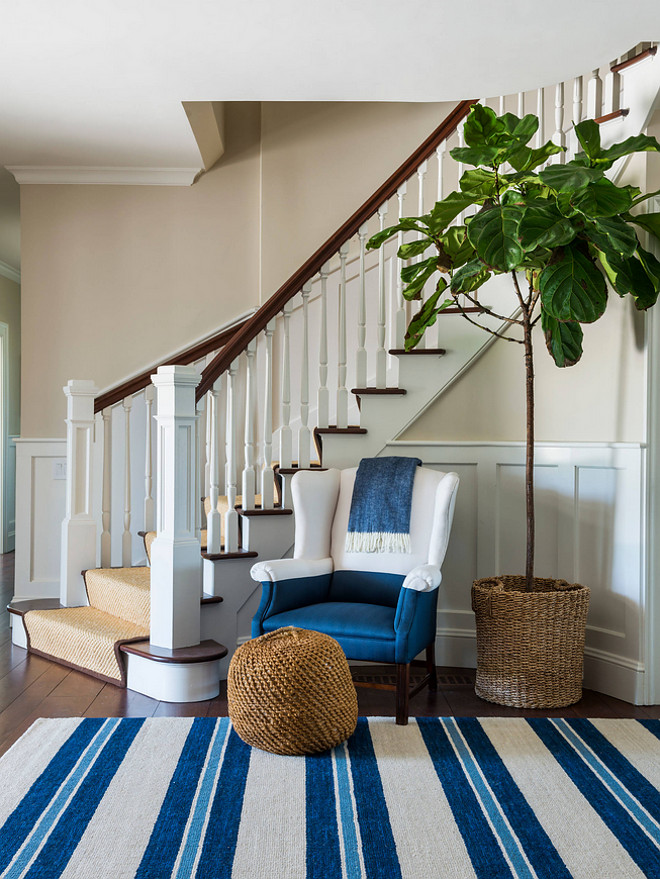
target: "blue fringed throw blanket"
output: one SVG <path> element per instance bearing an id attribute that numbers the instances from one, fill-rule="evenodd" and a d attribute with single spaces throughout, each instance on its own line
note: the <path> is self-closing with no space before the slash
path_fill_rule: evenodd
<path id="1" fill-rule="evenodd" d="M 421 465 L 421 459 L 402 457 L 362 458 L 358 468 L 353 490 L 346 544 L 346 552 L 380 552 L 411 553 L 409 528 L 413 485 L 416 468 Z"/>

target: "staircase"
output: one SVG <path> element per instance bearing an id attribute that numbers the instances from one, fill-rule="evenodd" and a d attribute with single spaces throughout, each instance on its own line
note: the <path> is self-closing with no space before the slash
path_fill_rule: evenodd
<path id="1" fill-rule="evenodd" d="M 443 161 L 449 149 L 462 143 L 461 125 L 473 101 L 462 101 L 427 140 L 257 312 L 176 358 L 179 365 L 163 364 L 151 384 L 151 371 L 99 396 L 91 384 L 70 382 L 68 504 L 64 528 L 60 602 L 13 602 L 9 610 L 25 623 L 14 627 L 14 641 L 35 652 L 167 701 L 189 701 L 214 695 L 236 645 L 247 638 L 260 595 L 248 573 L 255 558 L 284 557 L 294 540 L 289 484 L 297 470 L 355 466 L 362 457 L 379 455 L 490 346 L 493 340 L 451 308 L 437 321 L 437 332 L 409 354 L 404 351 L 404 334 L 412 312 L 403 297 L 396 250 L 412 238 L 404 233 L 374 254 L 366 249 L 367 238 L 406 215 L 422 214 L 457 185 L 463 168 Z M 644 43 L 617 63 L 553 87 L 487 101 L 497 112 L 536 113 L 541 119 L 538 144 L 550 138 L 575 154 L 572 123 L 588 116 L 602 122 L 604 142 L 624 139 L 646 127 L 660 84 L 655 48 Z M 489 303 L 498 313 L 508 300 L 508 278 L 498 277 L 485 288 Z M 501 323 L 483 315 L 471 315 L 494 332 Z M 133 564 L 153 552 L 152 567 Z M 154 497 L 154 460 L 158 460 L 158 486 Z M 139 506 L 140 533 L 131 527 Z M 573 100 L 568 113 L 564 97 L 571 88 Z"/>

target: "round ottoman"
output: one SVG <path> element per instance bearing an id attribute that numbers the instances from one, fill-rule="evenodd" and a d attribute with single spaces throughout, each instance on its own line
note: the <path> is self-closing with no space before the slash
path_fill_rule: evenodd
<path id="1" fill-rule="evenodd" d="M 341 743 L 354 732 L 357 722 L 357 696 L 344 653 L 337 642 L 325 634 L 293 627 L 285 627 L 246 642 L 236 650 L 229 667 L 227 686 L 229 716 L 236 732 L 245 743 L 263 750 L 282 755 L 302 755 L 324 751 Z"/>

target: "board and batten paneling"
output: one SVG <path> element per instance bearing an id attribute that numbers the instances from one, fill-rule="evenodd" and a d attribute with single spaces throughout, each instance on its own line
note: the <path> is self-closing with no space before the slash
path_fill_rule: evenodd
<path id="1" fill-rule="evenodd" d="M 585 686 L 639 704 L 645 700 L 645 647 L 643 635 L 647 602 L 645 568 L 644 481 L 646 450 L 642 444 L 537 443 L 535 465 L 536 499 L 536 576 L 557 577 L 589 586 L 591 590 L 585 653 Z M 419 456 L 426 466 L 458 473 L 461 480 L 450 544 L 444 565 L 438 616 L 437 644 L 439 665 L 475 666 L 476 662 L 475 628 L 469 590 L 475 577 L 524 572 L 525 548 L 524 443 L 475 443 L 391 442 L 381 454 Z"/>

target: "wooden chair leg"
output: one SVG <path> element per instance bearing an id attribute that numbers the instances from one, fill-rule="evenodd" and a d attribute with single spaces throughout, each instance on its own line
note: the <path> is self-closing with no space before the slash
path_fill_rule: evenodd
<path id="1" fill-rule="evenodd" d="M 396 725 L 408 725 L 409 705 L 410 677 L 410 664 L 397 664 L 396 697 Z"/>
<path id="2" fill-rule="evenodd" d="M 438 682 L 437 679 L 437 671 L 435 659 L 435 643 L 433 643 L 426 648 L 426 667 L 427 673 L 430 677 L 428 686 L 430 691 L 434 692 L 437 691 Z"/>

